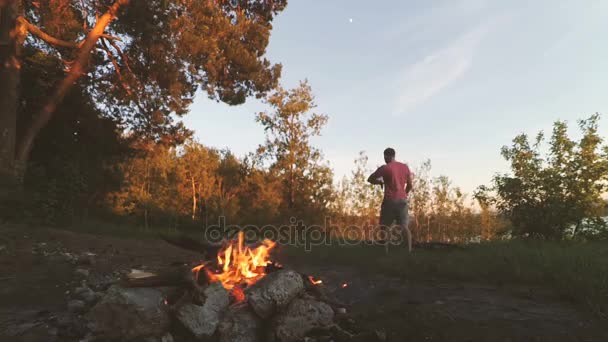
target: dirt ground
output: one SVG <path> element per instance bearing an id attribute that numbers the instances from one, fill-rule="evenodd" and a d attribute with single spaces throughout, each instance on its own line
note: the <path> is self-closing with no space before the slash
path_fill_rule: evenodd
<path id="1" fill-rule="evenodd" d="M 532 288 L 498 288 L 481 284 L 418 282 L 376 274 L 361 274 L 355 266 L 348 268 L 331 265 L 317 266 L 297 264 L 290 260 L 278 260 L 289 266 L 322 279 L 325 287 L 336 299 L 345 304 L 357 323 L 366 328 L 385 332 L 390 341 L 608 341 L 608 323 L 595 318 L 580 308 L 565 302 L 548 292 Z M 0 225 L 0 341 L 57 341 L 56 332 L 49 323 L 66 312 L 71 291 L 85 280 L 99 287 L 106 286 L 130 269 L 157 270 L 179 263 L 197 262 L 201 255 L 178 249 L 160 240 L 146 239 L 124 239 L 43 228 L 34 228 L 22 226 Z M 75 261 L 69 257 L 74 255 L 80 256 Z"/>

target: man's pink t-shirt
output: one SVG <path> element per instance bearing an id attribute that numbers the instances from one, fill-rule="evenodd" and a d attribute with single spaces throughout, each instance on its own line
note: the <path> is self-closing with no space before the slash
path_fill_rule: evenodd
<path id="1" fill-rule="evenodd" d="M 384 183 L 384 198 L 394 200 L 407 199 L 407 194 L 405 191 L 407 180 L 410 176 L 410 170 L 407 165 L 396 161 L 392 161 L 378 168 L 372 175 L 373 178 L 382 178 Z"/>

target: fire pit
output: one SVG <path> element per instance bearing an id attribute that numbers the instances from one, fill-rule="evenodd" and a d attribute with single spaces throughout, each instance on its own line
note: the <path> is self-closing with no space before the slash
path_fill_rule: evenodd
<path id="1" fill-rule="evenodd" d="M 228 242 L 208 256 L 205 261 L 194 267 L 177 267 L 160 273 L 129 277 L 120 283 L 111 286 L 102 299 L 85 314 L 91 334 L 91 339 L 128 341 L 145 339 L 149 341 L 231 341 L 242 342 L 269 341 L 366 341 L 383 340 L 377 334 L 357 331 L 344 306 L 330 299 L 324 292 L 322 281 L 282 266 L 270 260 L 271 252 L 276 244 L 268 239 L 252 246 L 245 245 L 243 234 L 239 232 L 237 240 Z M 197 245 L 191 242 L 183 243 L 168 239 L 172 243 L 182 247 Z"/>

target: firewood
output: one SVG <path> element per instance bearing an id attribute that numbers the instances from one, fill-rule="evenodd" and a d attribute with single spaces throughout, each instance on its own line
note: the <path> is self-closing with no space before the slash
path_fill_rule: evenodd
<path id="1" fill-rule="evenodd" d="M 165 270 L 154 275 L 142 277 L 125 279 L 120 282 L 121 286 L 126 287 L 151 287 L 174 286 L 184 286 L 191 287 L 193 282 L 191 270 L 183 267 L 177 267 L 167 270 Z"/>

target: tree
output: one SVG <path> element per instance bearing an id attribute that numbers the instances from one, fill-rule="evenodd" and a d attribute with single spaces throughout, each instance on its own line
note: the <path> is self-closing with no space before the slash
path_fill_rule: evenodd
<path id="1" fill-rule="evenodd" d="M 496 237 L 496 235 L 502 233 L 506 226 L 505 222 L 498 217 L 496 210 L 492 206 L 492 202 L 491 198 L 488 198 L 488 189 L 484 186 L 480 186 L 473 195 L 480 208 L 479 219 L 480 240 L 485 241 L 489 241 Z"/>
<path id="2" fill-rule="evenodd" d="M 16 143 L 17 108 L 19 97 L 20 75 L 20 63 L 19 59 L 23 35 L 18 35 L 14 34 L 21 28 L 15 25 L 19 10 L 19 4 L 15 1 L 2 0 L 0 3 L 0 95 L 0 140 L 0 187 L 5 188 L 4 195 L 10 194 L 7 190 L 13 186 L 15 182 L 14 171 L 14 155 Z"/>
<path id="3" fill-rule="evenodd" d="M 137 151 L 137 155 L 123 163 L 120 166 L 123 177 L 123 183 L 119 191 L 110 194 L 109 198 L 115 214 L 132 216 L 136 218 L 141 218 L 146 229 L 157 222 L 172 223 L 185 211 L 180 201 L 176 200 L 180 198 L 179 185 L 184 181 L 180 176 L 178 158 L 174 148 L 152 142 L 139 140 L 134 142 L 133 147 Z"/>
<path id="4" fill-rule="evenodd" d="M 322 165 L 322 156 L 319 150 L 311 146 L 310 139 L 319 134 L 329 118 L 325 115 L 310 112 L 316 107 L 310 86 L 304 81 L 297 88 L 290 90 L 285 90 L 279 86 L 265 101 L 275 110 L 271 113 L 262 112 L 257 115 L 256 121 L 262 124 L 266 133 L 266 143 L 259 148 L 259 152 L 272 161 L 269 171 L 280 177 L 283 187 L 283 199 L 286 206 L 286 211 L 294 215 L 307 213 L 313 215 L 310 209 L 318 214 L 323 213 L 327 208 L 332 187 L 331 169 L 326 165 Z"/>
<path id="5" fill-rule="evenodd" d="M 410 195 L 410 206 L 413 219 L 413 223 L 414 227 L 412 231 L 415 240 L 422 240 L 423 235 L 428 242 L 431 238 L 430 221 L 430 213 L 432 202 L 432 197 L 431 188 L 432 180 L 430 175 L 431 167 L 431 163 L 430 159 L 424 162 L 414 173 L 413 181 L 414 183 L 413 190 Z M 426 234 L 424 234 L 422 230 L 426 224 Z"/>
<path id="6" fill-rule="evenodd" d="M 99 110 L 86 94 L 83 88 L 77 85 L 57 108 L 57 115 L 40 134 L 30 156 L 30 164 L 25 175 L 24 184 L 27 191 L 32 213 L 52 223 L 67 222 L 75 218 L 85 218 L 89 213 L 102 214 L 100 203 L 108 192 L 115 191 L 119 187 L 121 178 L 116 165 L 130 157 L 129 138 L 121 133 L 117 122 L 101 115 Z M 18 111 L 19 115 L 18 126 L 22 130 L 23 122 L 27 122 L 40 104 L 38 96 L 52 90 L 53 82 L 48 80 L 62 78 L 61 61 L 57 58 L 32 49 L 26 49 L 23 59 L 28 68 L 22 71 L 22 86 L 29 91 L 22 93 Z"/>
<path id="7" fill-rule="evenodd" d="M 366 180 L 374 170 L 368 166 L 368 156 L 361 150 L 357 159 L 354 160 L 355 168 L 352 172 L 349 187 L 351 201 L 350 202 L 351 214 L 360 218 L 362 226 L 374 226 L 378 223 L 379 210 L 383 197 L 383 190 L 378 186 L 371 186 Z"/>
<path id="8" fill-rule="evenodd" d="M 193 221 L 199 218 L 201 212 L 204 216 L 206 222 L 211 198 L 217 193 L 217 187 L 220 182 L 217 178 L 220 164 L 220 157 L 218 151 L 206 147 L 193 141 L 189 141 L 183 148 L 183 152 L 179 160 L 183 170 L 182 194 L 189 194 L 187 196 L 191 201 L 191 217 Z"/>
<path id="9" fill-rule="evenodd" d="M 114 118 L 135 131 L 154 139 L 163 141 L 185 131 L 183 125 L 175 122 L 174 116 L 184 115 L 197 90 L 204 90 L 211 98 L 233 105 L 244 102 L 246 97 L 252 95 L 261 96 L 274 87 L 280 74 L 281 65 L 272 65 L 264 56 L 274 16 L 286 6 L 286 0 L 264 1 L 241 1 L 237 3 L 225 1 L 154 0 L 150 1 L 108 0 L 97 1 L 53 0 L 46 2 L 1 0 L 0 7 L 2 18 L 0 32 L 0 88 L 4 95 L 0 108 L 0 130 L 1 134 L 0 168 L 4 175 L 13 175 L 25 166 L 34 142 L 40 131 L 51 119 L 56 108 L 75 82 L 81 82 L 106 116 Z M 56 85 L 19 138 L 16 132 L 17 105 L 19 98 L 19 78 L 22 65 L 21 52 L 23 44 L 61 57 L 69 71 Z"/>
<path id="10" fill-rule="evenodd" d="M 280 178 L 264 169 L 261 165 L 261 156 L 251 153 L 243 160 L 243 171 L 245 177 L 241 191 L 240 200 L 242 203 L 240 217 L 243 223 L 274 224 L 280 224 L 285 222 L 280 222 L 281 217 L 280 212 L 283 201 L 282 185 Z"/>
<path id="11" fill-rule="evenodd" d="M 510 147 L 506 146 L 502 148 L 502 155 L 510 164 L 512 173 L 494 176 L 492 188 L 480 188 L 480 193 L 486 198 L 491 200 L 503 214 L 507 215 L 513 224 L 515 235 L 535 235 L 547 238 L 559 238 L 576 235 L 586 220 L 602 222 L 601 217 L 605 204 L 602 196 L 608 189 L 608 148 L 602 145 L 603 140 L 598 133 L 599 114 L 595 114 L 585 120 L 578 121 L 582 136 L 578 142 L 570 139 L 567 134 L 567 123 L 560 121 L 554 123 L 552 136 L 548 142 L 549 148 L 544 157 L 541 150 L 544 139 L 542 132 L 538 134 L 534 144 L 530 144 L 528 136 L 524 134 L 517 136 Z"/>

